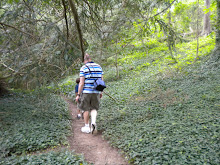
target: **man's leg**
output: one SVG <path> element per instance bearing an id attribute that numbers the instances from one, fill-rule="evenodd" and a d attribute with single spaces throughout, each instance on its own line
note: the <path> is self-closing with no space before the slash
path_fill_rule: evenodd
<path id="1" fill-rule="evenodd" d="M 97 114 L 97 110 L 93 109 L 91 112 L 91 130 L 92 134 L 95 133 L 97 133 L 96 120 Z"/>
<path id="2" fill-rule="evenodd" d="M 96 123 L 97 112 L 94 108 L 94 110 L 91 110 L 91 123 L 94 124 Z"/>
<path id="3" fill-rule="evenodd" d="M 84 116 L 84 120 L 85 124 L 89 124 L 89 111 L 84 111 L 83 116 Z"/>
<path id="4" fill-rule="evenodd" d="M 85 133 L 90 133 L 91 130 L 89 124 L 89 111 L 85 111 L 83 110 L 89 109 L 89 96 L 90 95 L 86 94 L 83 93 L 80 98 L 80 100 L 78 108 L 83 111 L 83 115 L 85 126 L 81 128 L 81 131 Z"/>
<path id="5" fill-rule="evenodd" d="M 89 111 L 85 111 L 83 114 L 84 118 L 85 126 L 81 128 L 81 131 L 85 133 L 90 133 L 91 131 L 89 124 Z"/>
<path id="6" fill-rule="evenodd" d="M 91 103 L 91 110 L 92 108 L 91 113 L 91 130 L 92 134 L 95 133 L 97 133 L 97 129 L 96 122 L 97 112 L 99 108 L 100 100 L 100 94 L 94 93 L 92 94 Z"/>

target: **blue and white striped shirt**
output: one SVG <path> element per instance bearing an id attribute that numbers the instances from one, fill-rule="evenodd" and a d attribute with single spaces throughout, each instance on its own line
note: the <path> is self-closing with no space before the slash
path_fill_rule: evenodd
<path id="1" fill-rule="evenodd" d="M 95 80 L 102 77 L 103 73 L 102 69 L 100 65 L 93 62 L 89 62 L 87 63 L 81 67 L 80 72 L 80 77 L 85 77 L 85 81 L 83 89 L 83 92 L 81 93 L 99 93 L 101 92 L 95 89 L 94 88 L 94 84 Z"/>

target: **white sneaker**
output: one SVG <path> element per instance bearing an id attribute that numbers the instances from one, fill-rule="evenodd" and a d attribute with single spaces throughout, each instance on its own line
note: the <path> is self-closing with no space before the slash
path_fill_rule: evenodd
<path id="1" fill-rule="evenodd" d="M 97 128 L 96 124 L 91 124 L 91 130 L 92 134 L 96 134 L 97 132 Z"/>
<path id="2" fill-rule="evenodd" d="M 81 128 L 81 131 L 84 133 L 90 133 L 91 131 L 89 126 L 85 126 Z"/>
<path id="3" fill-rule="evenodd" d="M 81 114 L 77 114 L 77 119 L 79 120 L 81 118 Z"/>

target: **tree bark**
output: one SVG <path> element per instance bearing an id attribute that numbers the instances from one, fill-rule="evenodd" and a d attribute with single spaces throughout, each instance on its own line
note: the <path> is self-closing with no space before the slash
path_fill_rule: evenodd
<path id="1" fill-rule="evenodd" d="M 64 9 L 64 16 L 66 25 L 67 35 L 67 41 L 69 37 L 69 33 L 68 22 L 67 18 L 66 9 L 65 0 L 62 0 L 62 2 Z"/>
<path id="2" fill-rule="evenodd" d="M 216 47 L 218 47 L 219 49 L 220 45 L 220 1 L 218 0 L 217 1 L 217 24 L 216 28 L 217 26 L 216 39 Z"/>
<path id="3" fill-rule="evenodd" d="M 210 12 L 209 12 L 205 14 L 204 17 L 204 22 L 202 35 L 209 35 L 211 31 L 210 16 Z M 205 4 L 207 10 L 208 9 L 210 8 L 210 0 L 205 0 Z"/>
<path id="4" fill-rule="evenodd" d="M 72 12 L 74 16 L 75 23 L 77 28 L 78 33 L 80 42 L 80 46 L 82 55 L 82 61 L 84 61 L 84 54 L 83 41 L 83 37 L 82 32 L 80 26 L 78 15 L 75 5 L 75 4 L 72 0 L 68 0 L 69 2 L 69 4 L 71 8 Z"/>
<path id="5" fill-rule="evenodd" d="M 216 43 L 215 48 L 212 54 L 211 55 L 210 61 L 211 63 L 215 62 L 213 63 L 217 62 L 217 64 L 220 60 L 220 0 L 217 0 L 217 19 L 216 28 L 217 26 L 216 33 Z"/>
<path id="6" fill-rule="evenodd" d="M 6 83 L 2 77 L 0 77 L 0 97 L 4 95 L 5 94 L 9 93 L 9 92 L 6 87 Z"/>

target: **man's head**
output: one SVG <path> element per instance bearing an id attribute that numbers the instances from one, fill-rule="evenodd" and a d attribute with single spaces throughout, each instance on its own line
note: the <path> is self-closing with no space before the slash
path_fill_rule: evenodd
<path id="1" fill-rule="evenodd" d="M 84 57 L 84 61 L 85 65 L 87 62 L 91 62 L 91 58 L 89 54 L 87 52 Z"/>

